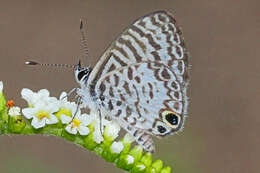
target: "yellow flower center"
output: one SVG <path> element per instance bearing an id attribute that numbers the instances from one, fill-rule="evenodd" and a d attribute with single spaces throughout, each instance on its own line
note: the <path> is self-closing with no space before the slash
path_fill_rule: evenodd
<path id="1" fill-rule="evenodd" d="M 44 111 L 39 111 L 39 113 L 38 111 L 36 115 L 39 120 L 41 120 L 46 117 L 47 118 L 49 119 L 50 117 L 48 112 Z"/>
<path id="2" fill-rule="evenodd" d="M 70 109 L 64 108 L 60 108 L 60 110 L 56 113 L 55 114 L 60 120 L 60 116 L 63 114 L 66 115 L 70 117 L 72 117 L 72 113 Z"/>
<path id="3" fill-rule="evenodd" d="M 72 122 L 72 128 L 77 127 L 79 127 L 80 123 L 81 123 L 78 119 L 74 118 Z"/>

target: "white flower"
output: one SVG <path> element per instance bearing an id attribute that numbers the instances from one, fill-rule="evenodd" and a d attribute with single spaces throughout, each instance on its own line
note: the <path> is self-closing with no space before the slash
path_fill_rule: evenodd
<path id="1" fill-rule="evenodd" d="M 46 89 L 42 89 L 37 92 L 33 92 L 33 91 L 27 88 L 23 88 L 21 92 L 22 98 L 25 99 L 30 106 L 35 106 L 37 104 L 45 105 L 49 105 L 57 102 L 57 99 L 55 97 L 51 97 L 49 96 L 50 94 L 48 90 Z"/>
<path id="2" fill-rule="evenodd" d="M 123 150 L 124 146 L 122 142 L 118 142 L 114 141 L 111 146 L 112 153 L 117 153 L 118 154 Z"/>
<path id="3" fill-rule="evenodd" d="M 0 93 L 2 93 L 3 89 L 3 83 L 4 82 L 0 81 Z"/>
<path id="4" fill-rule="evenodd" d="M 110 121 L 106 126 L 105 131 L 105 135 L 111 137 L 112 139 L 113 140 L 118 137 L 118 134 L 120 130 L 120 126 L 117 122 L 113 121 Z"/>
<path id="5" fill-rule="evenodd" d="M 16 116 L 21 115 L 20 111 L 20 107 L 14 106 L 15 107 L 11 107 L 8 112 L 9 115 L 12 116 Z"/>
<path id="6" fill-rule="evenodd" d="M 130 155 L 129 156 L 128 154 L 126 159 L 128 164 L 130 164 L 134 163 L 134 157 Z"/>
<path id="7" fill-rule="evenodd" d="M 68 124 L 65 129 L 68 133 L 75 134 L 73 135 L 77 134 L 78 131 L 80 135 L 88 135 L 90 131 L 88 127 L 87 127 L 93 120 L 91 116 L 86 114 L 80 114 L 80 110 L 78 110 L 78 111 L 74 118 L 71 117 L 63 114 L 61 116 L 61 120 L 63 124 Z"/>
<path id="8" fill-rule="evenodd" d="M 32 117 L 32 121 L 31 123 L 33 127 L 37 129 L 43 127 L 47 124 L 56 124 L 58 121 L 57 117 L 53 114 L 59 110 L 59 108 L 57 104 L 51 104 L 47 105 L 43 104 L 36 104 L 35 107 L 31 108 L 26 108 L 22 109 L 22 112 L 27 119 L 31 119 Z"/>

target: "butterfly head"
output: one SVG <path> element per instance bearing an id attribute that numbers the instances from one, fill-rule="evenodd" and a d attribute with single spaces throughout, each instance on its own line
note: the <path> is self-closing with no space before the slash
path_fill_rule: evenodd
<path id="1" fill-rule="evenodd" d="M 76 66 L 75 64 L 74 71 L 74 73 L 76 81 L 77 82 L 82 86 L 84 86 L 86 84 L 86 80 L 87 81 L 91 71 L 92 70 L 91 67 L 81 67 L 81 64 L 79 60 L 79 62 Z"/>

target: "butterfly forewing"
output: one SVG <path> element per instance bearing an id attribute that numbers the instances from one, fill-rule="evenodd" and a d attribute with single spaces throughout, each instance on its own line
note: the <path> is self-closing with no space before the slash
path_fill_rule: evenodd
<path id="1" fill-rule="evenodd" d="M 180 29 L 172 15 L 164 11 L 158 11 L 145 16 L 137 20 L 117 38 L 105 52 L 92 71 L 87 82 L 89 86 L 89 91 L 91 96 L 95 97 L 96 107 L 104 112 L 113 119 L 119 122 L 122 127 L 136 138 L 136 141 L 148 151 L 152 151 L 154 149 L 150 134 L 157 136 L 164 136 L 179 130 L 183 125 L 185 116 L 187 109 L 187 100 L 186 91 L 188 83 L 188 55 Z"/>
<path id="2" fill-rule="evenodd" d="M 118 37 L 110 46 L 105 52 L 96 65 L 93 70 L 91 74 L 89 79 L 92 83 L 96 83 L 99 78 L 105 74 L 117 68 L 138 62 L 147 61 L 159 61 L 170 67 L 176 74 L 180 82 L 183 83 L 187 82 L 188 78 L 188 73 L 187 69 L 188 65 L 188 54 L 185 47 L 183 38 L 181 34 L 181 31 L 172 15 L 167 12 L 163 11 L 159 11 L 147 15 L 137 20 Z"/>

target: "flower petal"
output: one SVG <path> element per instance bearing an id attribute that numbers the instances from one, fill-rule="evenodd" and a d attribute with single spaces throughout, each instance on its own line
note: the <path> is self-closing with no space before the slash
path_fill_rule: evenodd
<path id="1" fill-rule="evenodd" d="M 87 114 L 82 114 L 82 115 L 77 117 L 79 121 L 81 121 L 84 126 L 85 124 L 85 126 L 90 124 L 94 119 L 92 118 L 94 117 Z"/>
<path id="2" fill-rule="evenodd" d="M 80 126 L 78 130 L 81 136 L 82 135 L 88 135 L 90 131 L 88 127 L 81 125 Z"/>
<path id="3" fill-rule="evenodd" d="M 68 124 L 70 125 L 66 126 L 65 130 L 69 133 L 74 134 L 74 135 L 77 134 L 77 128 L 75 127 L 72 128 L 72 124 Z"/>
<path id="4" fill-rule="evenodd" d="M 35 115 L 37 111 L 37 109 L 35 108 L 25 108 L 21 110 L 23 111 L 22 112 L 24 116 L 28 119 L 30 119 L 35 116 Z"/>
<path id="5" fill-rule="evenodd" d="M 93 136 L 95 138 L 93 138 L 95 142 L 99 144 L 100 143 L 104 140 L 104 139 L 100 131 L 100 127 L 99 123 L 95 123 L 94 125 L 95 131 L 94 129 Z"/>
<path id="6" fill-rule="evenodd" d="M 40 90 L 39 90 L 37 94 L 41 97 L 49 97 L 49 93 L 50 94 L 48 90 L 46 89 L 42 89 Z"/>
<path id="7" fill-rule="evenodd" d="M 66 101 L 67 101 L 67 96 L 68 96 L 66 92 L 63 91 L 60 95 L 59 100 Z"/>
<path id="8" fill-rule="evenodd" d="M 50 114 L 50 118 L 48 119 L 47 117 L 46 122 L 46 124 L 54 124 L 58 123 L 58 120 L 56 116 L 52 114 Z"/>
<path id="9" fill-rule="evenodd" d="M 113 121 L 112 121 L 106 126 L 105 131 L 105 135 L 106 135 L 112 138 L 112 139 L 116 139 L 114 138 L 118 137 L 118 134 L 120 130 L 120 126 L 117 122 Z"/>
<path id="10" fill-rule="evenodd" d="M 46 101 L 49 103 L 47 104 L 52 104 L 53 103 L 58 104 L 58 99 L 54 97 L 48 97 Z"/>
<path id="11" fill-rule="evenodd" d="M 59 108 L 59 105 L 54 103 L 49 103 L 48 105 L 44 107 L 44 111 L 45 110 L 48 112 L 55 113 L 53 112 L 58 112 Z"/>
<path id="12" fill-rule="evenodd" d="M 122 142 L 120 141 L 118 142 L 114 141 L 111 146 L 111 149 L 113 153 L 118 153 L 118 154 L 123 150 L 124 146 Z"/>
<path id="13" fill-rule="evenodd" d="M 133 156 L 131 155 L 127 155 L 127 158 L 126 159 L 128 164 L 130 164 L 134 163 L 134 159 L 135 160 Z"/>
<path id="14" fill-rule="evenodd" d="M 70 104 L 67 104 L 67 107 L 71 110 L 72 114 L 72 115 L 76 115 L 75 114 L 77 110 L 77 104 L 73 102 L 69 103 L 69 102 L 66 102 Z M 81 112 L 80 109 L 79 111 Z M 78 114 L 78 113 L 77 112 L 77 114 Z"/>
<path id="15" fill-rule="evenodd" d="M 28 102 L 28 104 L 33 104 L 31 103 L 32 99 L 33 95 L 34 95 L 33 91 L 27 88 L 23 88 L 21 92 L 21 94 L 22 98 Z"/>
<path id="16" fill-rule="evenodd" d="M 12 116 L 16 116 L 21 115 L 20 111 L 20 107 L 14 106 L 15 107 L 11 107 L 8 112 L 9 115 Z"/>
<path id="17" fill-rule="evenodd" d="M 131 143 L 135 141 L 134 137 L 132 136 L 128 133 L 126 133 L 124 137 L 124 141 L 127 143 Z"/>
<path id="18" fill-rule="evenodd" d="M 104 140 L 103 136 L 99 133 L 94 133 L 96 132 L 93 133 L 94 136 L 93 140 L 98 144 L 99 144 Z"/>
<path id="19" fill-rule="evenodd" d="M 63 124 L 68 124 L 72 119 L 73 118 L 66 115 L 62 114 L 60 117 L 61 120 Z"/>
<path id="20" fill-rule="evenodd" d="M 37 129 L 45 126 L 45 119 L 47 118 L 43 118 L 43 119 L 39 121 L 39 119 L 35 117 L 33 117 L 33 119 L 31 123 L 33 127 Z"/>

